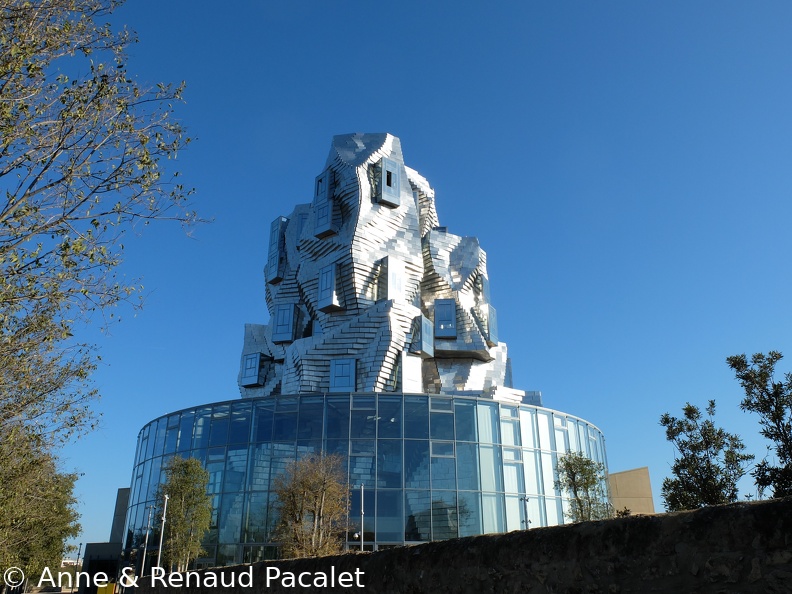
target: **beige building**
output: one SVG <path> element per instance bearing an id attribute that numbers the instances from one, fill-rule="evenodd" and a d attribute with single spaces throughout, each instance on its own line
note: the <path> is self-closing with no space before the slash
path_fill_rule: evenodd
<path id="1" fill-rule="evenodd" d="M 640 468 L 612 473 L 608 477 L 612 505 L 617 512 L 626 508 L 633 514 L 655 514 L 648 467 Z"/>

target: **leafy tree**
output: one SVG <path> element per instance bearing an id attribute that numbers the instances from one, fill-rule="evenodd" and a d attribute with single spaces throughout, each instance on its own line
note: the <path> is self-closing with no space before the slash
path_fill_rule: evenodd
<path id="1" fill-rule="evenodd" d="M 745 354 L 728 357 L 726 361 L 735 374 L 745 392 L 745 396 L 740 405 L 742 410 L 752 412 L 759 415 L 761 429 L 760 434 L 771 441 L 779 465 L 773 465 L 766 458 L 758 463 L 752 473 L 760 492 L 771 487 L 774 497 L 792 496 L 792 373 L 786 373 L 782 382 L 774 380 L 775 364 L 783 358 L 781 353 L 771 350 L 766 356 L 761 353 L 754 354 L 749 363 Z"/>
<path id="2" fill-rule="evenodd" d="M 77 474 L 60 472 L 52 455 L 44 446 L 39 435 L 31 434 L 22 424 L 0 429 L 0 537 L 0 573 L 11 567 L 21 567 L 31 579 L 47 567 L 58 567 L 66 550 L 65 541 L 79 533 L 78 517 L 73 490 Z"/>
<path id="3" fill-rule="evenodd" d="M 738 435 L 729 433 L 714 424 L 715 400 L 710 400 L 706 410 L 707 418 L 702 418 L 702 411 L 688 402 L 683 409 L 684 418 L 673 417 L 667 413 L 662 415 L 660 423 L 666 430 L 666 437 L 673 445 L 677 453 L 672 468 L 673 478 L 663 479 L 662 496 L 668 511 L 677 511 L 735 502 L 738 497 L 737 483 L 746 473 L 746 466 L 754 457 L 743 452 L 745 447 Z"/>
<path id="4" fill-rule="evenodd" d="M 91 400 L 96 394 L 87 381 L 98 360 L 92 347 L 71 341 L 75 324 L 123 300 L 129 300 L 137 288 L 115 275 L 123 248 L 120 237 L 133 226 L 164 218 L 190 222 L 196 217 L 186 209 L 189 192 L 162 165 L 187 144 L 182 127 L 172 116 L 172 102 L 180 98 L 182 86 L 158 85 L 151 89 L 141 87 L 126 70 L 126 48 L 136 41 L 133 35 L 101 23 L 121 2 L 117 0 L 0 0 L 0 193 L 0 364 L 0 427 L 23 419 L 42 434 L 66 436 L 91 428 Z"/>
<path id="5" fill-rule="evenodd" d="M 200 544 L 209 528 L 212 514 L 212 498 L 207 493 L 209 474 L 197 459 L 193 458 L 184 459 L 176 456 L 169 461 L 165 468 L 165 479 L 158 492 L 159 515 L 162 516 L 165 494 L 168 498 L 164 532 L 162 557 L 166 568 L 176 567 L 178 572 L 186 570 L 191 562 L 204 553 Z"/>
<path id="6" fill-rule="evenodd" d="M 344 459 L 337 455 L 320 453 L 290 463 L 283 474 L 279 475 L 273 482 L 273 490 L 277 496 L 280 519 L 276 531 L 285 557 L 300 557 L 330 555 L 341 551 L 349 504 L 349 492 L 343 468 Z"/>
<path id="7" fill-rule="evenodd" d="M 559 458 L 556 467 L 556 475 L 555 488 L 568 494 L 570 498 L 570 509 L 565 515 L 573 522 L 589 521 L 608 518 L 614 516 L 606 493 L 605 484 L 606 477 L 604 465 L 594 461 L 578 452 L 569 452 Z"/>

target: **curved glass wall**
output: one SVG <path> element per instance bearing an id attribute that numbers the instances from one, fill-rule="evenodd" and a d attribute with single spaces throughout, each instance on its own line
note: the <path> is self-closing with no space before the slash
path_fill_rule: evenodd
<path id="1" fill-rule="evenodd" d="M 532 527 L 561 524 L 569 502 L 553 487 L 557 456 L 574 449 L 606 465 L 603 433 L 582 419 L 553 410 L 524 404 L 515 405 L 469 396 L 389 394 L 328 394 L 241 399 L 190 408 L 161 417 L 144 426 L 138 436 L 124 544 L 127 554 L 143 546 L 149 506 L 154 504 L 164 465 L 172 455 L 198 458 L 210 474 L 209 491 L 213 498 L 212 525 L 203 545 L 209 556 L 198 561 L 199 566 L 224 565 L 276 557 L 277 547 L 272 536 L 277 514 L 269 489 L 274 477 L 283 471 L 290 460 L 321 450 L 342 455 L 346 460 L 351 499 L 347 546 L 360 549 L 360 521 L 362 504 L 364 548 L 370 549 L 526 528 L 526 518 Z"/>

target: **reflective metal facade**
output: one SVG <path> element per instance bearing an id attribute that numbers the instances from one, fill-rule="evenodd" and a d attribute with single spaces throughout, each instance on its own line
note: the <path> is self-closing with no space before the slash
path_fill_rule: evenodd
<path id="1" fill-rule="evenodd" d="M 146 506 L 153 503 L 167 458 L 176 455 L 200 459 L 210 473 L 209 490 L 215 500 L 212 527 L 204 545 L 210 556 L 198 562 L 207 565 L 254 561 L 276 555 L 272 532 L 277 516 L 269 490 L 272 480 L 293 459 L 320 450 L 339 453 L 346 458 L 351 497 L 348 546 L 359 549 L 361 499 L 359 485 L 364 484 L 364 544 L 368 549 L 525 528 L 526 509 L 532 528 L 562 523 L 568 503 L 553 486 L 556 458 L 571 449 L 581 451 L 596 461 L 606 461 L 602 432 L 584 420 L 538 406 L 509 404 L 470 396 L 344 393 L 240 399 L 187 409 L 154 420 L 139 432 L 126 528 L 125 549 L 141 548 L 147 521 Z"/>

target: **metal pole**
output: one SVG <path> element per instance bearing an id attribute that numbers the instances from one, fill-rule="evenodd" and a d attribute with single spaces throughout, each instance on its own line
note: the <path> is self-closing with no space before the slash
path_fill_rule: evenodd
<path id="1" fill-rule="evenodd" d="M 82 543 L 79 543 L 77 562 L 75 566 L 74 580 L 72 583 L 71 591 L 73 594 L 74 590 L 74 581 L 76 581 L 78 572 L 80 569 L 80 558 Z"/>
<path id="2" fill-rule="evenodd" d="M 528 530 L 530 522 L 528 512 L 528 502 L 529 498 L 527 497 L 523 497 L 519 498 L 523 501 L 525 520 L 524 521 L 525 525 L 525 529 Z"/>
<path id="3" fill-rule="evenodd" d="M 148 514 L 147 526 L 144 545 L 141 568 L 140 572 L 140 576 L 144 576 L 145 565 L 146 561 L 147 547 L 149 536 L 151 523 L 151 519 L 153 506 L 149 504 L 148 509 L 149 509 Z"/>
<path id="4" fill-rule="evenodd" d="M 364 485 L 362 482 L 360 487 L 361 493 L 361 542 L 360 549 L 362 553 L 364 550 Z"/>
<path id="5" fill-rule="evenodd" d="M 161 554 L 163 546 L 164 528 L 166 520 L 167 507 L 169 496 L 166 494 L 164 497 L 165 500 L 164 505 L 161 524 L 161 530 L 157 560 L 157 566 L 160 567 Z"/>

